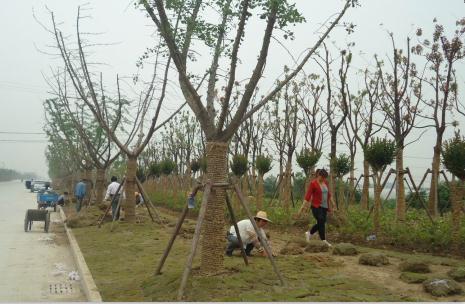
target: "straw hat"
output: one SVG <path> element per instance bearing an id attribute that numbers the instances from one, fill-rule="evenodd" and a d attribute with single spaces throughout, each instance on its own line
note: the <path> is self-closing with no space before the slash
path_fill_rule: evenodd
<path id="1" fill-rule="evenodd" d="M 258 219 L 256 218 L 267 221 L 268 222 L 273 222 L 267 218 L 267 213 L 264 211 L 258 211 L 256 216 L 253 218 Z"/>

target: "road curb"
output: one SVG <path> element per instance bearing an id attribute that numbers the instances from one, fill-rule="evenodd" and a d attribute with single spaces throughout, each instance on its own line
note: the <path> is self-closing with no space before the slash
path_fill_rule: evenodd
<path id="1" fill-rule="evenodd" d="M 63 222 L 70 245 L 74 260 L 78 269 L 85 295 L 86 295 L 87 301 L 92 302 L 102 302 L 102 298 L 94 281 L 91 273 L 86 263 L 83 255 L 80 249 L 76 239 L 72 231 L 72 229 L 67 227 L 66 220 L 66 216 L 64 212 L 60 206 L 59 209 L 60 215 Z"/>

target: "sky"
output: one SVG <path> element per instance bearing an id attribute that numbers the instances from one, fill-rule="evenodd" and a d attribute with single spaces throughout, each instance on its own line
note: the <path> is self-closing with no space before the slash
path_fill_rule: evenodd
<path id="1" fill-rule="evenodd" d="M 51 69 L 61 64 L 57 57 L 52 55 L 53 38 L 42 25 L 50 27 L 50 10 L 54 12 L 56 18 L 65 33 L 74 34 L 77 6 L 87 3 L 85 14 L 91 18 L 84 20 L 84 30 L 102 33 L 95 39 L 112 44 L 96 48 L 93 59 L 104 64 L 104 77 L 111 83 L 117 73 L 130 76 L 137 72 L 136 62 L 146 48 L 154 45 L 153 36 L 154 28 L 152 22 L 128 0 L 90 0 L 85 1 L 69 0 L 25 0 L 3 2 L 0 14 L 0 25 L 2 41 L 0 45 L 0 166 L 28 172 L 33 171 L 44 177 L 48 176 L 44 153 L 46 145 L 44 134 L 21 134 L 26 133 L 41 133 L 45 122 L 42 102 L 50 96 L 49 89 L 44 79 Z M 392 52 L 387 31 L 392 31 L 399 46 L 404 46 L 406 37 L 413 37 L 417 27 L 424 27 L 426 36 L 431 32 L 433 18 L 437 17 L 447 30 L 453 29 L 457 19 L 465 16 L 465 4 L 463 0 L 360 0 L 361 7 L 351 9 L 342 20 L 356 24 L 355 32 L 348 37 L 341 27 L 333 33 L 328 41 L 331 46 L 343 47 L 349 42 L 355 42 L 353 67 L 360 68 L 373 64 L 373 54 L 383 57 Z M 343 5 L 341 0 L 295 0 L 299 10 L 306 17 L 307 23 L 295 27 L 295 40 L 285 42 L 292 55 L 297 57 L 317 40 L 316 30 Z M 413 170 L 417 180 L 430 165 L 435 132 L 429 131 L 417 142 L 408 147 L 405 153 L 407 165 Z M 260 85 L 266 91 L 280 74 L 285 64 L 292 65 L 292 61 L 286 51 L 276 43 L 271 49 L 267 64 L 265 76 Z M 251 73 L 249 62 L 253 62 L 257 55 L 257 46 L 260 42 L 256 31 L 251 28 L 247 32 L 241 57 L 244 63 L 238 70 L 239 78 L 245 78 Z M 162 115 L 167 116 L 182 100 L 181 94 L 174 89 L 163 109 Z M 465 85 L 465 64 L 456 66 L 459 77 L 459 88 Z M 307 74 L 318 70 L 315 64 L 310 64 L 304 68 Z M 196 68 L 202 67 L 206 62 L 201 60 L 196 63 Z M 457 115 L 461 127 L 465 125 L 465 120 Z M 348 151 L 340 145 L 339 152 Z M 451 129 L 446 134 L 446 138 L 451 137 Z M 360 152 L 357 158 L 361 159 Z"/>

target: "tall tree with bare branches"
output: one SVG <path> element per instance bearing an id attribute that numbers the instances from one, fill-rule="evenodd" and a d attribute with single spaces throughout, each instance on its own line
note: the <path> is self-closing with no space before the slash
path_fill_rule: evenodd
<path id="1" fill-rule="evenodd" d="M 435 25 L 432 41 L 426 40 L 421 41 L 415 46 L 411 48 L 413 52 L 426 58 L 428 67 L 429 75 L 424 77 L 423 81 L 431 90 L 433 98 L 429 99 L 422 98 L 423 103 L 427 105 L 432 110 L 432 114 L 424 115 L 419 114 L 426 119 L 432 120 L 436 135 L 436 141 L 433 150 L 432 175 L 430 187 L 428 209 L 433 216 L 437 216 L 438 212 L 438 189 L 440 162 L 444 133 L 449 122 L 448 114 L 455 108 L 458 102 L 457 95 L 457 81 L 454 67 L 456 63 L 464 58 L 465 48 L 462 41 L 465 31 L 465 18 L 457 21 L 457 28 L 453 36 L 449 40 L 444 34 L 444 27 L 434 21 Z M 417 29 L 417 36 L 422 37 L 422 29 Z M 456 110 L 460 111 L 460 107 Z"/>
<path id="2" fill-rule="evenodd" d="M 314 45 L 308 51 L 295 68 L 280 81 L 248 111 L 251 100 L 263 75 L 273 35 L 276 29 L 284 31 L 286 37 L 292 36 L 292 32 L 288 30 L 289 25 L 304 22 L 303 18 L 294 5 L 285 0 L 278 1 L 226 0 L 215 1 L 197 0 L 176 2 L 143 0 L 140 1 L 159 31 L 169 50 L 178 72 L 180 86 L 187 102 L 199 121 L 207 141 L 208 177 L 214 182 L 225 182 L 227 177 L 227 153 L 230 140 L 240 125 L 269 101 L 297 74 L 336 25 L 354 1 L 346 1 L 344 7 Z M 202 272 L 215 273 L 223 268 L 223 253 L 220 249 L 224 241 L 223 234 L 218 228 L 224 226 L 223 214 L 225 197 L 224 190 L 215 189 L 210 196 L 206 213 L 202 244 L 201 263 Z M 242 63 L 239 56 L 246 29 L 254 18 L 263 26 L 262 42 L 258 52 L 258 56 L 241 96 L 238 96 L 238 106 L 231 119 L 227 119 L 231 109 L 231 99 L 233 87 L 236 81 L 238 64 Z M 192 77 L 196 74 L 188 64 L 196 45 L 198 48 L 205 47 L 212 51 L 211 64 L 207 69 L 209 75 L 204 94 L 195 87 Z M 183 15 L 181 30 L 175 30 L 176 26 L 170 16 Z M 220 66 L 228 66 L 226 73 L 219 73 Z M 212 23 L 208 20 L 218 19 L 220 23 Z M 218 13 L 215 17 L 205 12 Z M 199 47 L 194 42 L 203 43 Z M 253 31 L 258 31 L 255 24 Z M 216 101 L 217 95 L 222 95 Z M 197 51 L 195 55 L 202 53 Z"/>

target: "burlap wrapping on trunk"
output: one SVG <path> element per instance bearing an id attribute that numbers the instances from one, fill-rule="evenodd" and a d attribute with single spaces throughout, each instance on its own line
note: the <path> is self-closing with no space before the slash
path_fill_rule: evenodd
<path id="1" fill-rule="evenodd" d="M 137 165 L 137 158 L 128 158 L 127 162 L 127 166 L 125 186 L 125 193 L 126 197 L 123 201 L 123 205 L 125 217 L 126 222 L 135 222 L 135 194 L 134 196 L 135 190 L 135 184 Z"/>
<path id="2" fill-rule="evenodd" d="M 224 227 L 225 193 L 224 189 L 213 188 L 210 195 L 203 225 L 201 247 L 201 272 L 204 274 L 214 274 L 223 269 L 224 249 L 226 244 Z M 219 142 L 207 142 L 206 151 L 207 149 L 207 177 L 214 183 L 227 182 L 227 158 L 228 144 Z"/>

